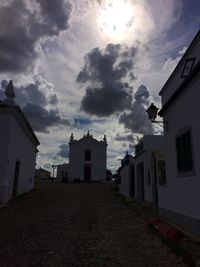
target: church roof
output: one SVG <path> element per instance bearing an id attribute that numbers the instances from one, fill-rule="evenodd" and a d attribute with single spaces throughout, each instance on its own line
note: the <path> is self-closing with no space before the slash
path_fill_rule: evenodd
<path id="1" fill-rule="evenodd" d="M 89 141 L 96 142 L 98 144 L 107 145 L 106 137 L 104 134 L 104 139 L 100 141 L 96 139 L 91 135 L 89 131 L 88 132 L 88 133 L 83 135 L 83 137 L 78 140 L 74 139 L 73 133 L 71 134 L 70 143 L 68 144 L 72 145 L 70 144 L 75 144 L 86 141 L 87 140 L 91 140 Z"/>

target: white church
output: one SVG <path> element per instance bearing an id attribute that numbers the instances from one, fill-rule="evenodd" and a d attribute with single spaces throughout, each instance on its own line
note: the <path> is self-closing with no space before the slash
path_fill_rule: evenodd
<path id="1" fill-rule="evenodd" d="M 75 139 L 72 132 L 70 139 L 69 146 L 69 174 L 68 172 L 69 181 L 101 181 L 106 180 L 107 148 L 107 142 L 105 134 L 103 140 L 99 141 L 92 136 L 89 132 L 78 140 Z"/>

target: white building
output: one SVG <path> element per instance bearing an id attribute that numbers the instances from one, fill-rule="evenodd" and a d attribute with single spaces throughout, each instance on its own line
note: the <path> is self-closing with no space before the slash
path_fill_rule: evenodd
<path id="1" fill-rule="evenodd" d="M 105 135 L 102 141 L 95 140 L 92 135 L 90 135 L 88 130 L 88 133 L 78 140 L 75 140 L 72 133 L 70 138 L 69 147 L 69 180 L 71 181 L 75 180 L 88 181 L 101 181 L 106 179 L 106 170 L 107 148 L 107 143 Z"/>
<path id="2" fill-rule="evenodd" d="M 163 151 L 164 143 L 163 136 L 149 135 L 144 135 L 143 137 L 135 147 L 135 166 L 136 188 L 136 198 L 138 202 L 143 202 L 145 201 L 152 205 L 153 209 L 157 209 L 159 204 L 159 192 L 160 188 L 164 186 L 166 182 L 165 169 L 165 164 Z"/>
<path id="3" fill-rule="evenodd" d="M 125 196 L 135 198 L 139 203 L 146 202 L 153 206 L 153 210 L 157 210 L 159 203 L 159 192 L 162 187 L 165 187 L 166 182 L 165 165 L 164 155 L 163 151 L 164 143 L 163 136 L 145 135 L 138 143 L 135 147 L 135 157 L 127 154 L 122 161 L 121 166 L 118 171 L 121 178 L 121 182 L 119 185 L 119 192 Z"/>
<path id="4" fill-rule="evenodd" d="M 56 165 L 57 167 L 57 177 L 56 175 L 57 182 L 67 182 L 69 174 L 69 164 L 67 163 L 65 164 Z"/>
<path id="5" fill-rule="evenodd" d="M 5 91 L 6 99 L 0 102 L 0 123 L 1 127 L 0 148 L 0 202 L 6 202 L 14 196 L 21 194 L 28 191 L 34 187 L 34 181 L 35 165 L 37 149 L 39 142 L 30 125 L 28 121 L 19 107 L 20 106 L 15 105 L 14 100 L 13 100 L 15 96 L 13 88 L 12 82 L 11 80 Z"/>
<path id="6" fill-rule="evenodd" d="M 160 93 L 162 100 L 162 108 L 158 115 L 162 116 L 164 121 L 168 122 L 168 131 L 164 132 L 165 151 L 167 178 L 167 186 L 160 196 L 159 201 L 160 213 L 178 224 L 182 225 L 186 229 L 200 236 L 200 210 L 199 206 L 200 200 L 200 125 L 199 121 L 200 107 L 200 31 L 196 36 L 162 89 Z"/>
<path id="7" fill-rule="evenodd" d="M 135 198 L 135 166 L 134 157 L 131 155 L 130 155 L 127 153 L 122 161 L 122 164 L 118 171 L 118 173 L 120 176 L 120 184 L 118 185 L 119 189 L 119 192 L 127 197 Z"/>

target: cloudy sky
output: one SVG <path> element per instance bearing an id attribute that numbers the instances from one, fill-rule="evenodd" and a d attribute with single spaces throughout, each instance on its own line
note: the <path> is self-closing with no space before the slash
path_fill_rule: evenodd
<path id="1" fill-rule="evenodd" d="M 16 96 L 15 102 L 20 106 L 29 120 L 40 142 L 37 165 L 47 168 L 53 164 L 60 164 L 68 161 L 68 145 L 70 134 L 74 133 L 75 138 L 81 138 L 89 129 L 95 138 L 100 139 L 106 134 L 108 141 L 108 167 L 112 169 L 119 165 L 119 161 L 126 151 L 134 154 L 134 146 L 143 134 L 159 134 L 162 129 L 152 127 L 147 118 L 145 110 L 152 101 L 160 108 L 159 92 L 195 35 L 200 28 L 200 0 L 194 0 L 68 0 L 0 0 L 0 99 L 4 98 L 3 92 L 9 80 L 13 80 Z"/>

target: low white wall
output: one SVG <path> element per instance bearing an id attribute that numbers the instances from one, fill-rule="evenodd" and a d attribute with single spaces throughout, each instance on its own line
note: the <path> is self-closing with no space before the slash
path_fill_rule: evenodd
<path id="1" fill-rule="evenodd" d="M 152 184 L 151 180 L 149 185 L 148 182 L 148 171 L 150 171 L 150 178 L 152 177 L 151 172 L 151 167 L 150 152 L 143 152 L 138 158 L 137 156 L 135 160 L 136 170 L 136 177 L 138 177 L 137 168 L 138 165 L 142 163 L 143 163 L 144 169 L 144 199 L 148 201 L 152 201 L 152 189 L 151 184 Z M 137 187 L 137 180 L 139 179 L 136 179 L 136 189 Z M 136 194 L 137 196 L 137 191 Z"/>
<path id="2" fill-rule="evenodd" d="M 176 102 L 165 115 L 164 120 L 167 120 L 169 124 L 168 130 L 165 134 L 165 148 L 166 158 L 167 180 L 167 185 L 160 199 L 160 206 L 169 210 L 180 213 L 187 216 L 200 219 L 200 210 L 197 203 L 200 203 L 200 193 L 199 195 L 200 181 L 200 127 L 198 113 L 199 115 L 199 90 L 200 74 L 189 86 L 187 90 Z M 191 127 L 192 141 L 192 151 L 194 163 L 194 171 L 193 175 L 183 176 L 179 176 L 177 169 L 176 146 L 176 136 L 181 129 L 186 126 Z"/>

